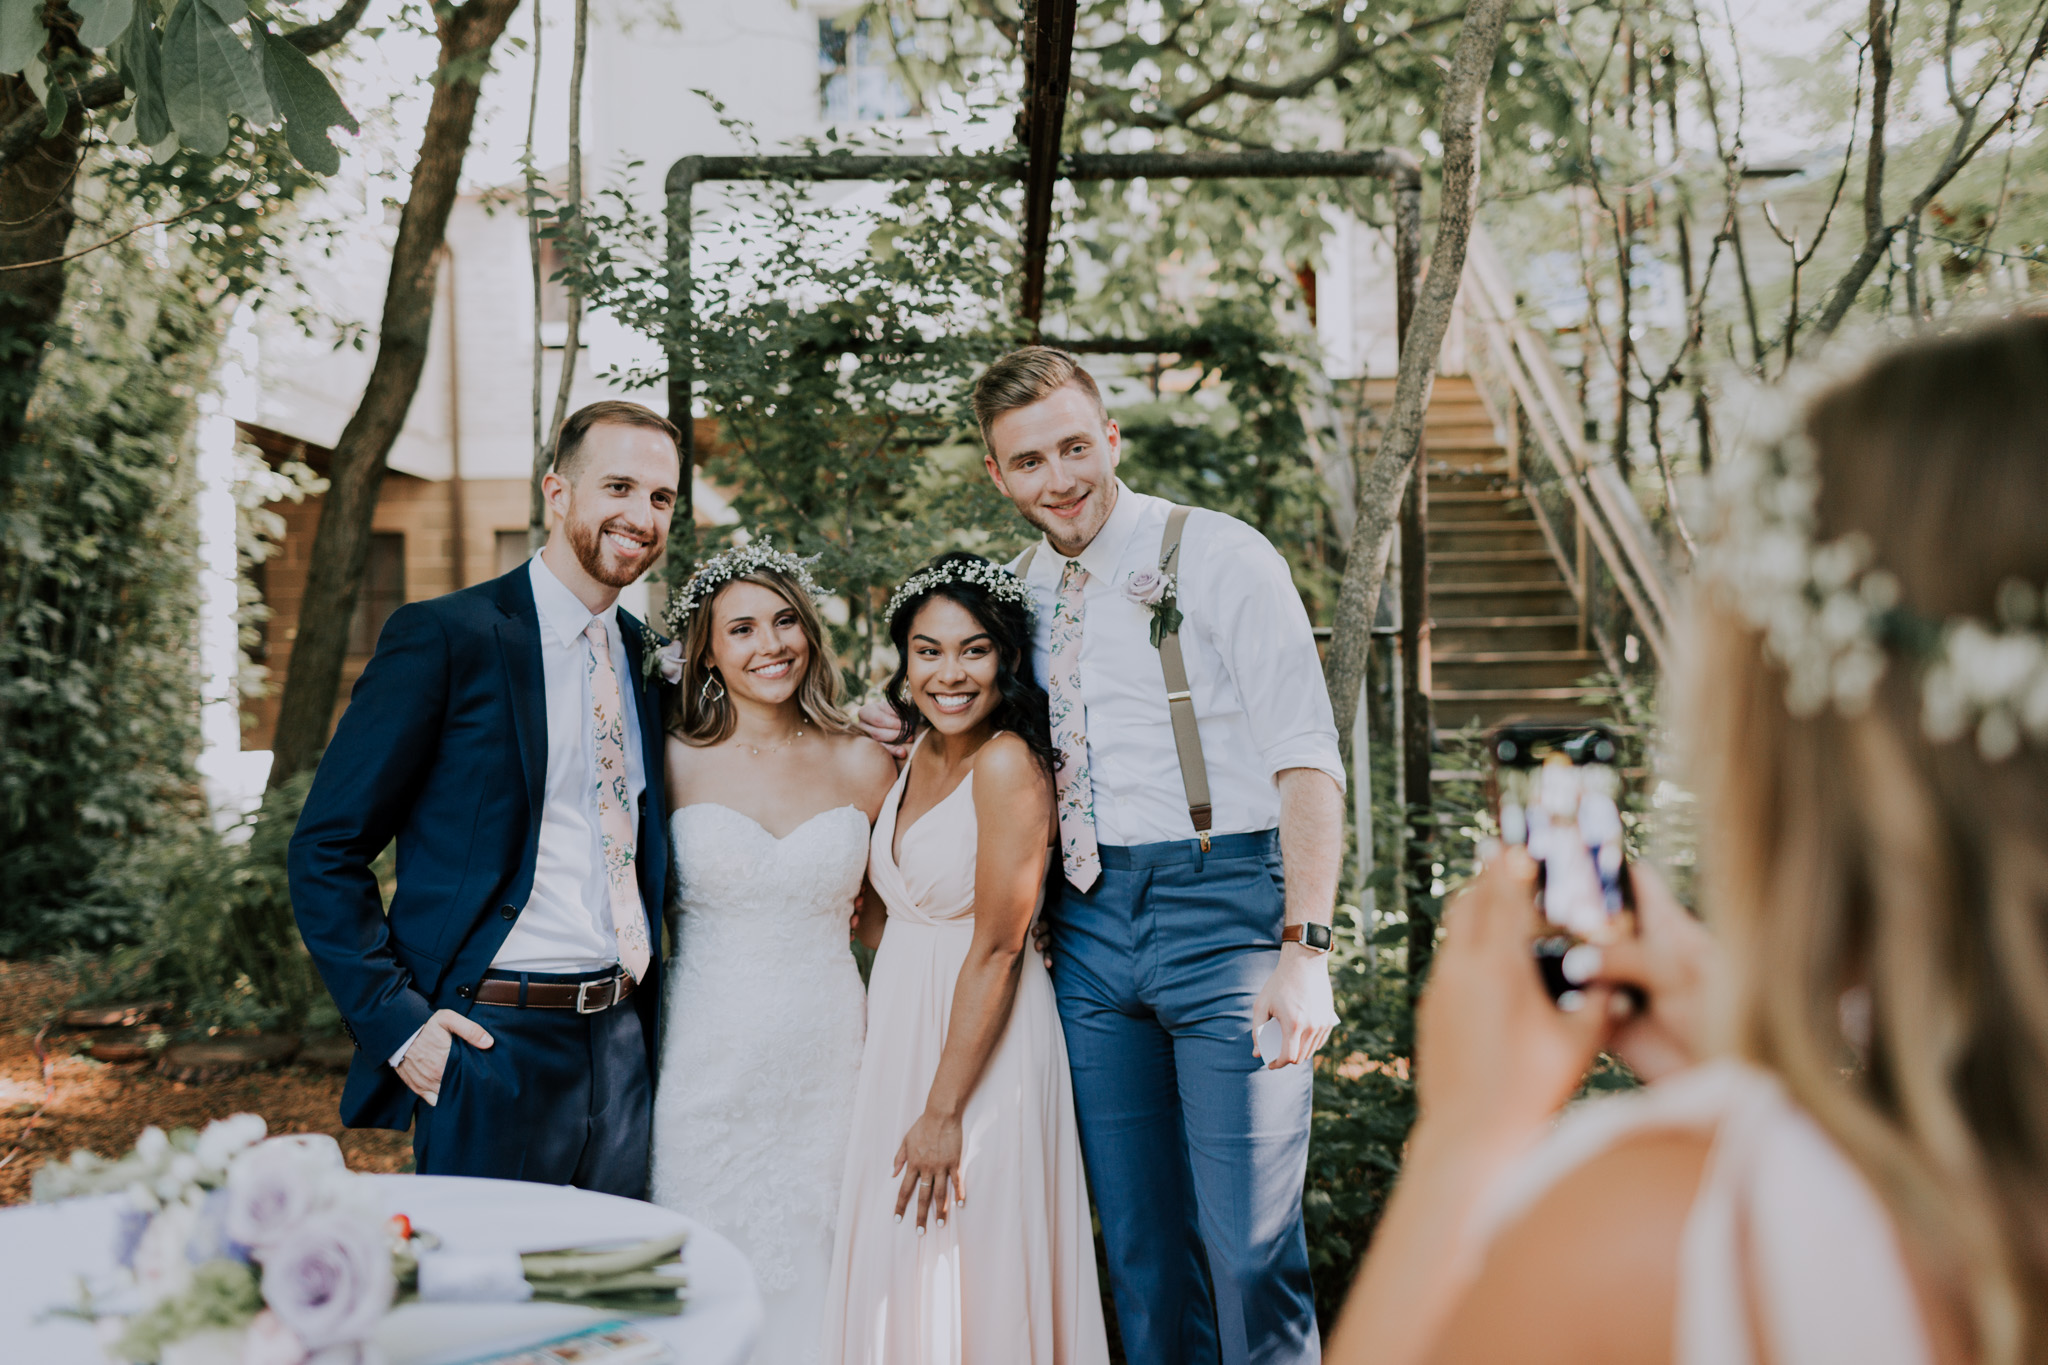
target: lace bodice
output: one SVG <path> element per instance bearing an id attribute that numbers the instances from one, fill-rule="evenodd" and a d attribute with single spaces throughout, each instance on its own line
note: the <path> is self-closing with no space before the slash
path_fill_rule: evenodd
<path id="1" fill-rule="evenodd" d="M 778 839 L 751 818 L 721 805 L 696 803 L 673 813 L 670 829 L 681 903 L 673 928 L 662 1064 L 654 1118 L 652 1199 L 704 1220 L 742 1246 L 767 1292 L 789 1288 L 808 1242 L 832 1226 L 864 1034 L 865 994 L 848 945 L 850 918 L 867 863 L 869 824 L 863 811 L 851 805 L 826 810 Z"/>

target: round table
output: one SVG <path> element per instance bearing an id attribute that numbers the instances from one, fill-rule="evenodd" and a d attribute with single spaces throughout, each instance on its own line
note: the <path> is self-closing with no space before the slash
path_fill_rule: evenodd
<path id="1" fill-rule="evenodd" d="M 647 1203 L 570 1188 L 520 1182 L 432 1176 L 366 1175 L 391 1213 L 405 1213 L 419 1230 L 435 1232 L 448 1250 L 539 1250 L 645 1239 L 687 1227 L 683 1263 L 688 1289 L 684 1311 L 678 1316 L 638 1319 L 641 1329 L 669 1346 L 673 1360 L 691 1365 L 742 1365 L 761 1326 L 762 1307 L 751 1269 L 734 1244 L 702 1224 Z M 101 1278 L 110 1270 L 118 1196 L 0 1209 L 0 1337 L 9 1359 L 83 1365 L 102 1360 L 89 1324 L 41 1315 L 52 1306 L 76 1302 L 78 1277 Z M 448 1365 L 501 1351 L 511 1351 L 615 1316 L 565 1304 L 412 1304 L 399 1307 L 385 1320 L 376 1339 L 392 1365 Z"/>

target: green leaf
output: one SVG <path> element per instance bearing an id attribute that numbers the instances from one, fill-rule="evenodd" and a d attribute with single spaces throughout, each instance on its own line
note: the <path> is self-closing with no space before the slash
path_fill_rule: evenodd
<path id="1" fill-rule="evenodd" d="M 135 95 L 132 113 L 135 141 L 153 149 L 174 135 L 163 93 L 160 40 L 152 11 L 145 5 L 120 38 L 107 50 L 115 62 L 124 83 Z"/>
<path id="2" fill-rule="evenodd" d="M 42 0 L 0 0 L 0 72 L 11 74 L 19 72 L 41 52 L 47 40 L 47 34 L 41 20 Z"/>
<path id="3" fill-rule="evenodd" d="M 247 15 L 248 11 L 246 0 L 206 0 L 207 5 L 228 25 L 239 21 Z"/>
<path id="4" fill-rule="evenodd" d="M 266 126 L 276 121 L 277 113 L 270 100 L 258 61 L 205 0 L 181 0 L 164 31 L 162 62 L 165 101 L 171 121 L 184 145 L 205 155 L 217 155 L 227 147 L 229 132 L 227 114 L 238 111 L 251 125 Z"/>
<path id="5" fill-rule="evenodd" d="M 126 31 L 133 19 L 135 0 L 69 0 L 71 8 L 79 14 L 81 21 L 78 36 L 80 43 L 95 49 L 107 48 Z"/>
<path id="6" fill-rule="evenodd" d="M 326 130 L 337 125 L 356 133 L 360 127 L 322 71 L 299 49 L 260 23 L 254 26 L 265 81 L 270 98 L 284 120 L 287 143 L 296 159 L 309 170 L 324 176 L 339 170 L 340 154 Z"/>
<path id="7" fill-rule="evenodd" d="M 63 127 L 69 112 L 70 102 L 67 92 L 61 85 L 52 84 L 45 103 L 46 121 L 41 136 L 46 139 L 55 136 Z"/>

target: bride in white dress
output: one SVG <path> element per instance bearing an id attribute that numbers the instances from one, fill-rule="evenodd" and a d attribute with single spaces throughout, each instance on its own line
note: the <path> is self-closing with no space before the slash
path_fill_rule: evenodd
<path id="1" fill-rule="evenodd" d="M 715 556 L 672 601 L 665 621 L 677 641 L 658 656 L 671 683 L 666 761 L 678 903 L 671 939 L 662 1057 L 653 1117 L 651 1199 L 703 1222 L 733 1240 L 753 1264 L 766 1308 L 756 1365 L 805 1365 L 815 1359 L 864 1034 L 865 996 L 848 940 L 864 888 L 871 824 L 896 775 L 886 751 L 856 731 L 837 706 L 839 674 L 813 603 L 814 585 L 797 557 L 759 546 Z M 882 910 L 870 894 L 859 932 L 871 948 L 880 937 Z"/>

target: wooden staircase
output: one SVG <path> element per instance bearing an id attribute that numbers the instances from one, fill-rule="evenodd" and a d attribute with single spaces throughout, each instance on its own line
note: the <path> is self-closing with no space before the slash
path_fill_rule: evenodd
<path id="1" fill-rule="evenodd" d="M 1606 715 L 1604 708 L 1589 702 L 1583 680 L 1603 669 L 1564 571 L 1522 492 L 1519 473 L 1472 378 L 1461 375 L 1438 376 L 1425 422 L 1425 457 L 1428 474 L 1428 575 L 1431 630 L 1429 692 L 1438 733 L 1519 718 L 1574 718 Z M 1366 401 L 1384 413 L 1392 404 L 1393 379 L 1368 382 Z"/>

